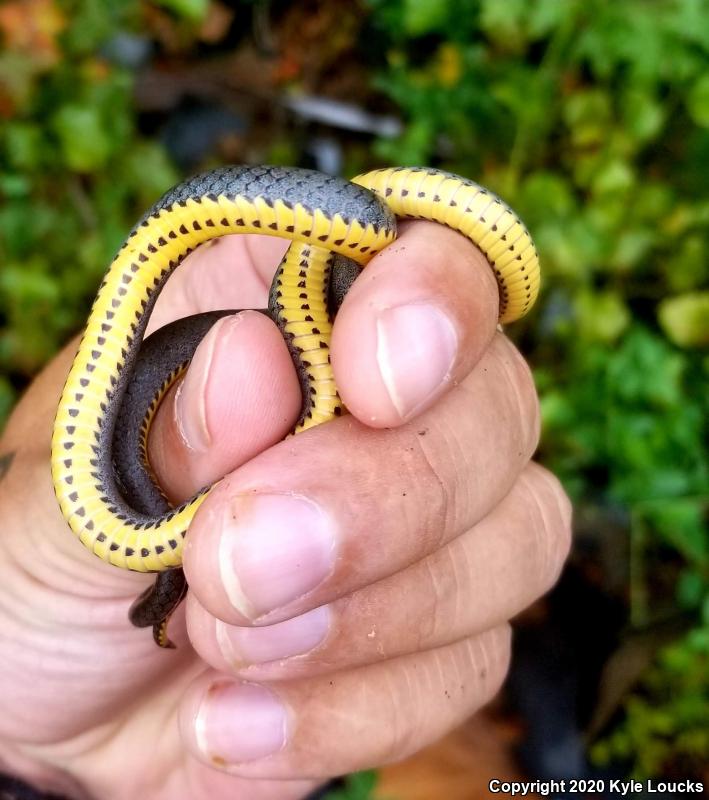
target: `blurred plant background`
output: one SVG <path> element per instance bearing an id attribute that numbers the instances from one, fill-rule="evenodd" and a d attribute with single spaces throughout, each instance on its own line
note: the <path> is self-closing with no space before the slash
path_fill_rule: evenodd
<path id="1" fill-rule="evenodd" d="M 122 238 L 142 211 L 185 173 L 226 162 L 299 164 L 347 174 L 384 164 L 430 164 L 466 175 L 496 190 L 521 213 L 534 235 L 543 261 L 543 295 L 529 318 L 509 329 L 536 371 L 544 423 L 540 459 L 561 476 L 576 505 L 577 548 L 559 588 L 520 623 L 518 663 L 541 677 L 543 707 L 556 707 L 544 680 L 544 660 L 532 657 L 543 641 L 575 677 L 569 725 L 578 744 L 568 769 L 648 776 L 705 776 L 709 755 L 709 573 L 707 429 L 709 338 L 709 5 L 701 0 L 428 0 L 309 0 L 297 3 L 253 0 L 9 0 L 0 5 L 0 426 L 26 382 L 80 327 L 101 276 Z M 528 696 L 529 672 L 512 673 L 509 709 L 524 716 L 528 737 L 519 750 L 534 777 L 555 775 L 553 738 Z M 346 790 L 352 798 L 369 796 L 368 780 Z"/>

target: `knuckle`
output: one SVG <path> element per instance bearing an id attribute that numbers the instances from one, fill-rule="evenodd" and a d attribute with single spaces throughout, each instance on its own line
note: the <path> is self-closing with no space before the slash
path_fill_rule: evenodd
<path id="1" fill-rule="evenodd" d="M 539 401 L 531 369 L 526 361 L 511 341 L 503 335 L 498 334 L 495 339 L 493 347 L 500 362 L 504 376 L 508 384 L 511 398 L 513 399 L 522 424 L 522 428 L 532 450 L 536 447 L 539 440 L 540 430 L 540 420 Z"/>
<path id="2" fill-rule="evenodd" d="M 443 735 L 491 700 L 502 686 L 508 670 L 511 654 L 511 629 L 507 623 L 480 634 L 429 652 L 422 658 L 414 656 L 402 660 L 390 674 L 390 682 L 385 695 L 390 700 L 386 712 L 385 737 L 379 750 L 378 761 L 384 763 L 405 758 Z M 436 697 L 446 699 L 446 703 L 436 703 Z"/>
<path id="3" fill-rule="evenodd" d="M 412 448 L 415 454 L 415 467 L 416 481 L 421 490 L 420 543 L 422 556 L 438 549 L 446 543 L 455 532 L 454 504 L 450 495 L 452 484 L 447 465 L 454 462 L 455 455 L 450 448 L 451 437 L 446 437 L 441 430 L 437 445 L 446 449 L 444 453 L 439 452 L 421 437 L 415 435 L 411 436 Z"/>
<path id="4" fill-rule="evenodd" d="M 422 690 L 422 685 L 419 679 L 419 666 L 416 661 L 408 660 L 403 666 L 396 682 L 397 686 L 392 685 L 389 695 L 392 700 L 387 713 L 387 734 L 381 748 L 381 763 L 388 763 L 402 759 L 418 750 L 426 740 L 427 717 L 425 710 L 429 706 L 430 700 Z"/>
<path id="5" fill-rule="evenodd" d="M 526 477 L 535 515 L 535 525 L 538 541 L 539 569 L 545 588 L 549 588 L 556 582 L 570 550 L 572 537 L 572 509 L 570 501 L 559 480 L 549 470 L 531 462 L 526 471 Z"/>
<path id="6" fill-rule="evenodd" d="M 494 697 L 500 689 L 507 674 L 511 658 L 511 628 L 509 624 L 503 624 L 469 640 L 473 658 L 473 662 L 478 670 L 477 675 L 482 684 L 482 702 L 486 703 Z"/>
<path id="7" fill-rule="evenodd" d="M 439 552 L 436 558 L 426 558 L 421 564 L 421 569 L 417 570 L 422 592 L 422 596 L 426 598 L 423 613 L 419 616 L 416 637 L 416 650 L 423 650 L 447 640 L 459 622 L 455 617 L 455 611 L 459 609 L 455 600 L 460 587 L 459 567 L 450 548 L 444 547 Z M 451 606 L 455 610 L 451 614 Z"/>

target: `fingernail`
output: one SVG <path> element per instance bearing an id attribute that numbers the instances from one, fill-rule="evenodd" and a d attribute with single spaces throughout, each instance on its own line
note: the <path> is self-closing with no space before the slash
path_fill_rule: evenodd
<path id="1" fill-rule="evenodd" d="M 197 744 L 204 755 L 215 765 L 222 766 L 251 761 L 273 754 L 283 748 L 287 739 L 287 714 L 283 705 L 273 692 L 260 685 L 242 682 L 228 682 L 224 681 L 210 686 L 200 706 L 195 722 Z"/>
<path id="2" fill-rule="evenodd" d="M 458 349 L 458 338 L 454 327 L 446 315 L 437 308 L 427 304 L 411 304 L 385 309 L 379 313 L 377 321 L 377 359 L 381 375 L 391 400 L 403 420 L 413 416 L 417 410 L 440 390 L 451 373 Z"/>
<path id="3" fill-rule="evenodd" d="M 335 555 L 335 540 L 334 523 L 320 507 L 304 497 L 294 495 L 262 494 L 238 496 L 225 511 L 222 523 L 219 558 L 219 566 L 225 590 L 234 607 L 249 620 L 255 620 L 269 612 L 280 608 L 315 589 L 333 570 Z"/>
<path id="4" fill-rule="evenodd" d="M 291 619 L 265 627 L 253 628 L 230 626 L 217 619 L 216 637 L 220 648 L 226 660 L 235 668 L 289 658 L 293 656 L 309 653 L 321 644 L 328 634 L 330 625 L 330 611 L 328 606 L 322 606 Z"/>
<path id="5" fill-rule="evenodd" d="M 185 445 L 191 450 L 204 453 L 212 444 L 212 437 L 208 425 L 206 401 L 210 374 L 217 348 L 229 347 L 229 338 L 241 321 L 239 316 L 224 317 L 216 322 L 194 356 L 182 383 L 178 387 L 175 397 L 175 418 L 178 431 Z"/>

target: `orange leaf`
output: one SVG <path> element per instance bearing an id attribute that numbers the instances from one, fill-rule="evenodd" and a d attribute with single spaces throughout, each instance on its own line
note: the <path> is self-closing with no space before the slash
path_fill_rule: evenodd
<path id="1" fill-rule="evenodd" d="M 65 25 L 65 19 L 60 11 L 51 0 L 12 0 L 0 6 L 0 32 L 7 49 L 27 53 L 44 68 L 56 63 L 59 57 L 57 38 Z"/>

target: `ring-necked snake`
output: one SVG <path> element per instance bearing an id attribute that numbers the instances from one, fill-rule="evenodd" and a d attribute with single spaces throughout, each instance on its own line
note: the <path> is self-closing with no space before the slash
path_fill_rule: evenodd
<path id="1" fill-rule="evenodd" d="M 146 213 L 120 248 L 101 285 L 58 407 L 52 442 L 52 471 L 55 490 L 63 515 L 82 543 L 105 561 L 128 570 L 160 573 L 155 584 L 134 603 L 129 616 L 136 626 L 152 626 L 156 643 L 168 647 L 167 620 L 187 590 L 181 568 L 183 540 L 189 525 L 210 487 L 175 509 L 170 506 L 154 480 L 146 456 L 146 440 L 153 415 L 165 391 L 184 373 L 199 342 L 223 311 L 186 318 L 163 328 L 141 343 L 149 314 L 169 274 L 199 245 L 218 236 L 237 233 L 271 234 L 293 240 L 274 277 L 266 313 L 276 322 L 290 350 L 301 384 L 304 403 L 294 434 L 331 419 L 343 412 L 328 358 L 332 319 L 360 267 L 396 238 L 396 217 L 434 220 L 466 235 L 486 256 L 499 283 L 501 323 L 523 317 L 535 300 L 539 286 L 539 261 L 530 234 L 516 214 L 494 194 L 464 178 L 434 169 L 396 168 L 376 170 L 347 181 L 304 169 L 273 167 L 225 167 L 194 177 L 173 188 Z"/>

